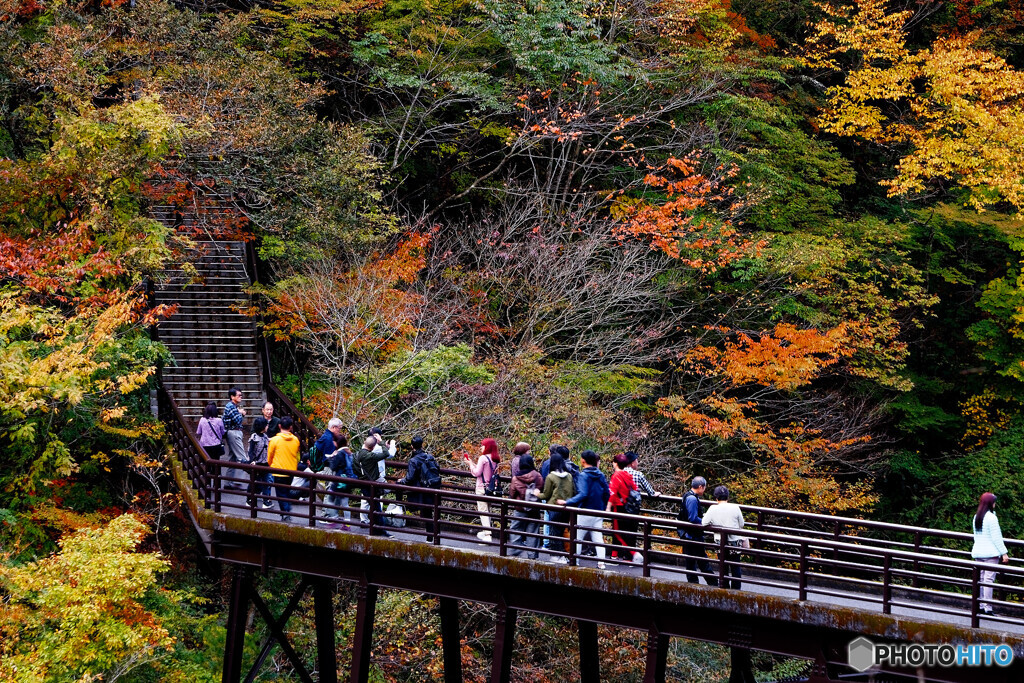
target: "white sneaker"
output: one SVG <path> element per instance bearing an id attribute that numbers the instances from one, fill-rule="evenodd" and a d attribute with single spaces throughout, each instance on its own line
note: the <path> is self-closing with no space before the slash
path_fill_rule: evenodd
<path id="1" fill-rule="evenodd" d="M 555 556 L 551 561 L 556 564 L 560 564 L 567 565 L 568 561 L 566 557 L 562 556 Z"/>
<path id="2" fill-rule="evenodd" d="M 601 561 L 600 560 L 597 564 L 597 567 L 600 569 L 606 569 L 606 565 L 605 562 Z"/>
<path id="3" fill-rule="evenodd" d="M 634 552 L 633 555 L 632 562 L 638 564 L 642 564 L 644 560 L 642 553 L 638 552 Z"/>
<path id="4" fill-rule="evenodd" d="M 272 502 L 270 501 L 262 501 L 261 505 L 263 509 L 270 509 L 274 506 Z"/>
<path id="5" fill-rule="evenodd" d="M 476 535 L 479 539 L 486 542 L 491 542 L 492 540 L 491 532 L 486 530 L 478 532 Z"/>

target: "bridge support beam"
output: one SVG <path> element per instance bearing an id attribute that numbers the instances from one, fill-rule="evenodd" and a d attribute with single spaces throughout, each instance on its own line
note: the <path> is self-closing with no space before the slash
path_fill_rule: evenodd
<path id="1" fill-rule="evenodd" d="M 756 683 L 754 675 L 751 654 L 749 649 L 738 647 L 730 647 L 731 670 L 729 683 Z"/>
<path id="2" fill-rule="evenodd" d="M 668 635 L 660 633 L 656 627 L 652 627 L 648 632 L 647 655 L 645 672 L 643 683 L 666 683 L 667 657 L 670 639 Z"/>
<path id="3" fill-rule="evenodd" d="M 580 679 L 581 683 L 600 683 L 600 673 L 597 624 L 591 621 L 577 620 L 579 641 Z"/>
<path id="4" fill-rule="evenodd" d="M 503 599 L 497 604 L 497 614 L 491 679 L 492 683 L 510 683 L 511 665 L 514 644 L 516 622 L 518 613 L 516 609 L 507 607 Z"/>
<path id="5" fill-rule="evenodd" d="M 455 598 L 439 597 L 439 612 L 441 627 L 445 683 L 462 683 L 461 650 L 461 628 L 459 619 L 458 602 Z"/>
<path id="6" fill-rule="evenodd" d="M 351 683 L 366 683 L 369 679 L 369 670 L 372 648 L 373 633 L 378 587 L 363 581 L 357 589 L 357 608 L 350 679 Z"/>
<path id="7" fill-rule="evenodd" d="M 317 654 L 319 676 L 318 683 L 338 683 L 337 662 L 334 632 L 334 620 L 333 587 L 330 579 L 320 578 L 313 583 L 314 610 L 314 616 L 316 628 Z"/>
<path id="8" fill-rule="evenodd" d="M 226 630 L 225 650 L 222 677 L 223 683 L 237 683 L 241 680 L 245 633 L 248 611 L 248 606 L 252 580 L 252 570 L 247 567 L 241 567 L 235 566 L 232 571 L 232 580 L 230 602 Z"/>

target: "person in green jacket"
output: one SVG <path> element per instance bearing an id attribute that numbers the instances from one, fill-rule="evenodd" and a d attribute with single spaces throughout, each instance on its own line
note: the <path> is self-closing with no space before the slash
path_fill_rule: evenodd
<path id="1" fill-rule="evenodd" d="M 562 455 L 556 452 L 551 454 L 550 461 L 550 470 L 544 482 L 544 488 L 538 495 L 539 499 L 551 504 L 564 505 L 565 501 L 573 497 L 576 493 L 571 474 L 565 466 L 565 461 Z M 565 544 L 561 541 L 569 519 L 569 513 L 566 509 L 550 513 L 550 521 L 552 537 L 560 540 L 551 540 L 549 549 L 555 553 L 565 553 Z M 551 562 L 562 564 L 568 564 L 567 558 L 561 554 L 553 554 Z"/>
<path id="2" fill-rule="evenodd" d="M 374 436 L 368 436 L 364 441 L 363 447 L 354 455 L 352 464 L 354 473 L 356 478 L 367 482 L 376 482 L 379 475 L 379 467 L 378 463 L 388 457 L 388 452 L 383 450 L 380 454 L 374 452 L 377 442 Z M 384 529 L 386 522 L 383 516 L 380 501 L 376 500 L 372 504 L 374 519 L 374 528 L 370 535 L 378 536 L 391 537 Z M 365 496 L 372 490 L 368 487 L 361 487 L 358 493 Z"/>

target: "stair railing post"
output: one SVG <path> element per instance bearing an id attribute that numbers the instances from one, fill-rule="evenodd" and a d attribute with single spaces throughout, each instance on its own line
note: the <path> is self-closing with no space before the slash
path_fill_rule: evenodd
<path id="1" fill-rule="evenodd" d="M 971 591 L 971 607 L 970 612 L 972 629 L 980 627 L 980 591 L 981 569 L 979 565 L 975 564 L 972 568 Z"/>
<path id="2" fill-rule="evenodd" d="M 727 588 L 731 586 L 726 583 L 727 568 L 726 565 L 726 551 L 728 534 L 723 531 L 719 536 L 718 558 L 719 562 L 718 572 L 719 578 L 719 586 L 723 588 Z"/>
<path id="3" fill-rule="evenodd" d="M 891 614 L 892 608 L 892 555 L 886 551 L 884 556 L 883 563 L 883 614 Z"/>

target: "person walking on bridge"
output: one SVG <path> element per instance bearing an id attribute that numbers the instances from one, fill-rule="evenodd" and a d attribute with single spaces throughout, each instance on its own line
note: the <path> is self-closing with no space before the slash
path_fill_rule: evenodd
<path id="1" fill-rule="evenodd" d="M 699 576 L 695 573 L 698 569 L 704 573 L 706 582 L 712 586 L 718 586 L 718 580 L 711 568 L 703 542 L 704 538 L 703 528 L 680 528 L 677 532 L 680 538 L 684 541 L 685 567 L 688 572 L 686 576 L 689 583 L 699 583 Z M 690 490 L 683 495 L 681 507 L 677 516 L 679 520 L 702 526 L 702 519 L 699 500 L 706 490 L 707 484 L 706 479 L 701 476 L 695 476 L 692 481 Z"/>
<path id="2" fill-rule="evenodd" d="M 484 438 L 481 443 L 481 454 L 474 464 L 467 452 L 463 454 L 464 459 L 470 463 L 470 471 L 476 479 L 475 494 L 482 497 L 488 491 L 488 487 L 498 475 L 498 469 L 500 462 L 500 456 L 497 443 L 493 438 Z M 487 501 L 481 500 L 477 502 L 477 510 L 482 513 L 480 518 L 482 530 L 476 534 L 480 540 L 486 542 L 492 542 L 490 527 L 489 506 Z M 492 488 L 500 486 L 499 482 L 494 482 Z"/>
<path id="3" fill-rule="evenodd" d="M 729 492 L 727 486 L 719 485 L 714 490 L 713 495 L 717 503 L 709 507 L 703 516 L 702 525 L 711 526 L 717 529 L 742 529 L 745 523 L 739 506 L 729 502 Z M 719 559 L 719 563 L 725 563 L 725 571 L 720 571 L 720 575 L 732 576 L 732 580 L 726 579 L 725 586 L 734 589 L 740 589 L 742 574 L 740 562 L 739 548 L 744 545 L 744 537 L 733 534 L 727 534 L 724 553 L 721 544 L 721 532 L 714 533 L 715 542 L 719 544 L 719 551 L 722 555 Z"/>
<path id="4" fill-rule="evenodd" d="M 282 470 L 295 471 L 298 465 L 300 452 L 300 441 L 292 432 L 293 420 L 290 416 L 285 416 L 279 424 L 280 431 L 275 437 L 269 440 L 268 447 L 268 466 Z M 281 511 L 281 521 L 286 522 L 292 521 L 290 514 L 292 509 L 290 501 L 294 497 L 291 485 L 293 475 L 287 474 L 274 473 L 274 478 Z"/>
<path id="5" fill-rule="evenodd" d="M 229 399 L 224 410 L 223 420 L 225 431 L 226 455 L 229 462 L 248 463 L 242 431 L 246 410 L 241 407 L 242 399 L 242 391 L 236 387 L 232 387 L 229 391 Z M 241 478 L 241 472 L 235 468 L 227 468 L 224 475 L 230 480 L 223 488 L 230 489 L 244 489 L 240 482 L 232 480 Z"/>
<path id="6" fill-rule="evenodd" d="M 994 511 L 997 499 L 996 495 L 990 492 L 981 494 L 978 508 L 973 520 L 974 542 L 972 550 L 972 558 L 981 562 L 994 565 L 1009 563 L 1009 558 L 997 517 Z M 981 611 L 990 615 L 993 610 L 991 603 L 993 592 L 993 586 L 997 573 L 995 569 L 981 571 Z"/>
<path id="7" fill-rule="evenodd" d="M 268 428 L 269 424 L 264 416 L 254 418 L 252 430 L 248 444 L 248 451 L 247 455 L 250 463 L 256 465 L 267 466 L 269 445 Z M 273 503 L 266 498 L 270 493 L 271 476 L 265 472 L 260 472 L 255 475 L 255 483 L 250 492 L 248 503 L 250 507 L 255 507 L 257 498 L 262 498 L 262 507 L 267 510 L 273 507 Z"/>
<path id="8" fill-rule="evenodd" d="M 579 488 L 574 496 L 565 502 L 567 507 L 578 507 L 581 511 L 605 511 L 610 495 L 609 485 L 605 476 L 598 468 L 599 456 L 593 450 L 586 450 L 580 455 L 585 465 L 579 476 Z M 605 550 L 602 529 L 603 517 L 589 514 L 577 514 L 577 555 L 582 554 L 583 548 L 582 541 L 587 540 L 594 544 L 598 561 L 598 568 L 604 569 Z"/>
<path id="9" fill-rule="evenodd" d="M 280 418 L 276 417 L 273 403 L 266 401 L 262 409 L 262 416 L 267 422 L 267 429 L 266 433 L 268 438 L 272 438 L 279 433 Z"/>

